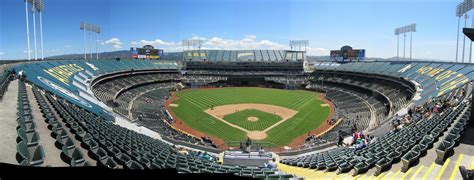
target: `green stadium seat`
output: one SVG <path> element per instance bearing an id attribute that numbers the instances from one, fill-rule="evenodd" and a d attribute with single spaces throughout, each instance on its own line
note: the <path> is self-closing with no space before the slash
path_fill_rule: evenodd
<path id="1" fill-rule="evenodd" d="M 143 170 L 144 168 L 141 164 L 137 162 L 132 160 L 132 161 L 129 162 L 131 163 L 127 163 L 125 167 L 129 169 L 138 170 Z"/>
<path id="2" fill-rule="evenodd" d="M 354 169 L 353 177 L 354 176 L 367 172 L 369 168 L 369 164 L 367 164 L 363 162 L 360 162 L 353 167 Z"/>
<path id="3" fill-rule="evenodd" d="M 343 163 L 338 166 L 338 171 L 336 172 L 337 174 L 344 173 L 348 172 L 349 171 L 352 169 L 352 166 L 348 163 L 345 162 Z"/>
<path id="4" fill-rule="evenodd" d="M 28 147 L 25 142 L 21 141 L 21 142 L 17 144 L 17 161 L 23 164 L 28 164 L 32 166 L 37 166 L 42 164 L 44 160 L 45 156 L 42 146 L 36 146 Z M 25 162 L 22 161 L 27 161 Z"/>
<path id="5" fill-rule="evenodd" d="M 454 147 L 455 143 L 454 141 L 443 141 L 443 142 L 439 144 L 436 148 L 436 151 L 437 157 L 435 161 L 436 163 L 441 165 L 445 163 L 444 162 L 451 153 Z"/>
<path id="6" fill-rule="evenodd" d="M 36 129 L 36 125 L 34 121 L 27 123 L 19 123 L 17 129 L 24 129 L 26 133 L 27 131 L 27 133 L 34 132 Z"/>
<path id="7" fill-rule="evenodd" d="M 115 160 L 111 157 L 106 157 L 108 158 L 103 158 L 99 160 L 101 161 L 98 161 L 98 165 L 107 167 L 112 169 L 116 167 L 118 165 Z"/>
<path id="8" fill-rule="evenodd" d="M 24 129 L 21 128 L 17 130 L 18 138 L 17 137 L 17 142 L 24 141 L 26 143 L 28 147 L 35 146 L 39 144 L 40 140 L 39 134 L 35 131 L 27 133 L 26 132 Z"/>
<path id="9" fill-rule="evenodd" d="M 414 151 L 412 150 L 405 154 L 402 158 L 402 163 L 403 165 L 401 169 L 402 172 L 406 172 L 410 167 L 418 161 L 418 156 L 419 158 L 420 152 L 418 151 Z"/>
<path id="10" fill-rule="evenodd" d="M 67 162 L 71 162 L 73 159 L 78 162 L 82 160 L 80 159 L 84 159 L 84 157 L 80 150 L 79 150 L 74 147 L 69 147 L 63 146 L 62 151 L 62 153 Z"/>
<path id="11" fill-rule="evenodd" d="M 107 155 L 107 151 L 105 151 L 102 147 L 101 149 L 100 147 L 95 149 L 89 152 L 91 152 L 93 158 L 98 161 L 103 161 L 103 160 L 108 158 L 109 156 Z"/>
<path id="12" fill-rule="evenodd" d="M 87 167 L 91 166 L 91 164 L 83 159 L 79 159 L 79 160 L 72 159 L 70 163 L 70 166 L 73 167 Z"/>
<path id="13" fill-rule="evenodd" d="M 391 163 L 392 160 L 388 158 L 383 158 L 381 159 L 375 164 L 376 170 L 374 174 L 375 176 L 376 174 L 376 176 L 385 171 L 390 167 Z"/>

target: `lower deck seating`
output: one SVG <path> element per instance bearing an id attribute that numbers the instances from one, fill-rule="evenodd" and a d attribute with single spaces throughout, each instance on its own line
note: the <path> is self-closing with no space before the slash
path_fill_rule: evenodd
<path id="1" fill-rule="evenodd" d="M 67 126 L 71 127 L 75 136 L 88 151 L 92 153 L 94 158 L 98 161 L 97 165 L 103 165 L 109 167 L 115 167 L 119 165 L 124 168 L 135 169 L 173 168 L 182 173 L 231 173 L 238 176 L 253 177 L 290 178 L 294 175 L 289 175 L 274 169 L 270 169 L 257 167 L 237 166 L 230 166 L 222 165 L 216 162 L 216 157 L 209 159 L 205 159 L 198 157 L 194 151 L 189 151 L 187 155 L 179 153 L 177 149 L 163 142 L 116 125 L 112 122 L 85 110 L 58 97 L 45 93 L 46 99 L 66 122 Z M 62 152 L 71 159 L 71 166 L 81 162 L 81 156 L 85 156 L 70 146 L 66 141 Z M 58 130 L 59 136 L 63 133 Z"/>
<path id="2" fill-rule="evenodd" d="M 466 120 L 470 115 L 470 102 L 464 102 L 452 107 L 447 106 L 439 113 L 433 113 L 430 117 L 422 116 L 415 116 L 414 120 L 409 124 L 404 126 L 400 131 L 392 132 L 377 138 L 375 142 L 371 143 L 365 148 L 356 150 L 344 147 L 296 158 L 285 159 L 280 162 L 290 165 L 329 171 L 337 171 L 339 173 L 344 173 L 354 169 L 354 175 L 366 172 L 371 168 L 375 168 L 375 176 L 391 168 L 391 165 L 400 161 L 403 163 L 402 171 L 406 171 L 414 164 L 425 154 L 427 149 L 433 146 L 433 142 L 437 139 L 444 142 L 437 147 L 438 157 L 436 162 L 442 164 L 459 139 L 459 135 L 462 133 L 463 127 L 467 124 Z M 433 102 L 446 102 L 446 96 L 440 98 L 436 101 L 425 104 L 424 108 L 433 107 Z M 454 126 L 443 139 L 439 139 L 449 126 Z"/>

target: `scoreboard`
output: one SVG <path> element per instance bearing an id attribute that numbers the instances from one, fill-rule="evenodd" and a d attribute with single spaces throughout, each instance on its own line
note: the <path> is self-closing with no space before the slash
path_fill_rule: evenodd
<path id="1" fill-rule="evenodd" d="M 150 45 L 146 45 L 141 48 L 136 48 L 132 47 L 131 50 L 132 54 L 132 58 L 137 59 L 143 59 L 156 60 L 161 59 L 159 58 L 163 56 L 163 52 L 165 52 L 161 49 L 154 49 L 154 47 Z"/>
<path id="2" fill-rule="evenodd" d="M 331 50 L 330 53 L 330 59 L 334 61 L 343 61 L 347 59 L 352 60 L 363 60 L 365 57 L 365 49 L 351 49 L 349 50 Z"/>

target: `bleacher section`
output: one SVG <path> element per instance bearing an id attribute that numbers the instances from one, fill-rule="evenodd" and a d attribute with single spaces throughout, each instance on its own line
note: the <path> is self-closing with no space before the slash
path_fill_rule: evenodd
<path id="1" fill-rule="evenodd" d="M 212 143 L 205 142 L 200 138 L 188 135 L 172 127 L 172 119 L 165 111 L 164 104 L 170 95 L 169 91 L 176 89 L 175 79 L 178 79 L 178 73 L 138 73 L 132 74 L 126 73 L 121 76 L 116 74 L 112 79 L 105 76 L 101 76 L 102 80 L 96 80 L 95 84 L 92 88 L 93 91 L 101 101 L 112 107 L 114 111 L 126 117 L 132 121 L 156 132 L 165 137 L 180 141 L 186 142 L 193 145 L 198 145 L 216 148 L 217 146 Z"/>
<path id="2" fill-rule="evenodd" d="M 217 157 L 211 156 L 207 159 L 197 156 L 198 152 L 190 151 L 186 154 L 182 154 L 172 146 L 159 140 L 149 137 L 116 125 L 86 110 L 68 102 L 57 96 L 52 95 L 48 92 L 44 92 L 35 87 L 34 92 L 36 98 L 52 132 L 56 135 L 56 139 L 65 161 L 71 166 L 85 166 L 92 165 L 105 166 L 109 168 L 143 169 L 170 168 L 176 169 L 180 173 L 231 173 L 235 175 L 249 177 L 260 177 L 289 178 L 294 176 L 280 172 L 276 169 L 271 169 L 255 167 L 228 166 L 217 163 Z M 31 137 L 27 135 L 25 140 L 20 141 L 19 146 L 19 154 L 30 153 L 23 156 L 25 160 L 21 160 L 21 165 L 41 165 L 44 154 L 40 145 L 33 140 L 27 139 Z M 20 109 L 24 109 L 22 118 L 33 118 L 29 114 L 28 105 L 27 101 L 23 101 L 25 98 L 25 94 L 21 93 L 19 100 Z M 34 123 L 23 126 L 26 132 L 34 132 Z M 20 86 L 21 92 L 24 92 L 24 84 Z"/>
<path id="3" fill-rule="evenodd" d="M 133 99 L 140 95 L 140 93 L 150 90 L 155 89 L 168 87 L 166 88 L 170 91 L 173 87 L 173 81 L 178 78 L 177 74 L 165 73 L 157 73 L 135 74 L 128 74 L 126 73 L 121 76 L 117 76 L 112 79 L 106 79 L 102 81 L 96 80 L 96 84 L 92 88 L 92 90 L 99 100 L 106 103 L 111 106 L 112 106 L 115 111 L 127 117 L 132 117 L 129 113 L 131 105 Z M 113 106 L 113 102 L 118 103 L 118 106 Z"/>
<path id="4" fill-rule="evenodd" d="M 360 149 L 353 149 L 345 147 L 341 147 L 331 150 L 295 158 L 284 159 L 281 162 L 288 165 L 327 171 L 335 171 L 338 173 L 345 173 L 352 172 L 353 176 L 373 170 L 373 174 L 376 176 L 394 167 L 394 164 L 402 163 L 401 171 L 405 172 L 423 156 L 425 155 L 428 149 L 435 147 L 438 155 L 436 162 L 442 164 L 452 150 L 459 138 L 470 116 L 470 102 L 460 100 L 458 104 L 452 106 L 448 105 L 449 99 L 454 94 L 458 94 L 459 91 L 453 91 L 439 98 L 434 101 L 424 104 L 423 108 L 429 109 L 434 106 L 434 102 L 443 103 L 443 110 L 439 113 L 434 113 L 430 116 L 425 114 L 415 115 L 412 123 L 404 126 L 400 131 L 391 132 L 383 136 L 377 138 L 375 142 L 371 142 L 367 147 Z M 435 141 L 441 141 L 437 145 L 433 145 Z"/>
<path id="5" fill-rule="evenodd" d="M 98 99 L 94 98 L 94 95 L 89 86 L 95 82 L 95 78 L 105 74 L 110 74 L 133 71 L 175 71 L 179 68 L 177 62 L 157 61 L 148 61 L 126 60 L 117 61 L 107 60 L 100 60 L 98 61 L 46 61 L 19 65 L 14 68 L 15 72 L 24 71 L 27 79 L 31 82 L 38 86 L 62 97 L 107 119 L 113 119 L 112 115 L 106 111 L 104 111 L 105 105 L 101 105 Z"/>
<path id="6" fill-rule="evenodd" d="M 331 62 L 323 62 L 315 64 L 315 69 L 322 71 L 331 71 L 346 72 L 368 74 L 381 75 L 395 77 L 407 80 L 414 81 L 420 85 L 421 95 L 421 99 L 416 101 L 416 105 L 422 104 L 431 98 L 435 98 L 451 91 L 474 79 L 474 66 L 467 64 L 461 64 L 442 62 L 403 62 L 382 61 L 378 62 L 359 62 L 342 64 Z"/>

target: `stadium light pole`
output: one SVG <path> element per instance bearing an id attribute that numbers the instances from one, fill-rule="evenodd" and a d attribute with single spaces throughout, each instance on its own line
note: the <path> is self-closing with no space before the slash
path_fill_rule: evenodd
<path id="1" fill-rule="evenodd" d="M 85 28 L 86 24 L 83 22 L 81 22 L 80 27 L 81 30 L 83 30 L 84 40 L 84 60 L 87 60 L 86 49 L 86 26 Z"/>
<path id="2" fill-rule="evenodd" d="M 32 0 L 33 5 L 32 5 L 33 21 L 33 29 L 34 45 L 34 60 L 37 60 L 37 50 L 36 35 L 36 19 L 35 12 L 36 14 L 35 0 Z"/>
<path id="3" fill-rule="evenodd" d="M 412 60 L 412 32 L 410 32 L 410 60 Z"/>
<path id="4" fill-rule="evenodd" d="M 96 60 L 100 59 L 99 58 L 98 51 L 98 44 L 99 38 L 98 40 L 99 33 L 97 33 L 96 36 Z"/>
<path id="5" fill-rule="evenodd" d="M 28 5 L 28 0 L 25 0 L 25 7 L 26 23 L 26 33 L 27 39 L 26 37 L 27 41 L 27 56 L 28 60 L 31 60 L 31 56 L 30 43 L 29 24 L 29 20 Z"/>
<path id="6" fill-rule="evenodd" d="M 43 36 L 42 19 L 43 6 L 43 2 L 42 0 L 38 0 L 40 4 L 38 4 L 39 19 L 40 23 L 40 38 L 41 54 L 41 60 L 44 60 L 44 55 L 43 40 Z"/>
<path id="7" fill-rule="evenodd" d="M 90 41 L 89 44 L 89 49 L 90 57 L 91 61 L 93 59 L 92 44 L 93 37 L 92 33 L 97 33 L 96 44 L 96 59 L 98 59 L 98 35 L 100 32 L 100 27 L 88 23 L 82 22 L 81 21 L 80 28 L 80 29 L 84 31 L 84 59 L 87 60 L 87 32 L 89 32 Z"/>
<path id="8" fill-rule="evenodd" d="M 90 58 L 92 61 L 92 31 L 89 31 L 90 41 L 90 48 L 89 46 L 90 54 Z"/>
<path id="9" fill-rule="evenodd" d="M 458 23 L 457 36 L 456 51 L 455 63 L 456 62 L 458 62 L 458 53 L 459 49 L 458 51 L 459 45 L 459 41 L 460 27 L 460 23 L 461 17 L 458 17 Z"/>
<path id="10" fill-rule="evenodd" d="M 465 49 L 465 44 L 466 36 L 463 36 L 463 43 L 462 58 L 462 63 L 464 63 Z M 468 14 L 465 14 L 464 16 L 465 22 L 464 26 L 465 28 L 467 24 Z"/>
<path id="11" fill-rule="evenodd" d="M 402 34 L 404 35 L 403 46 L 403 60 L 405 60 L 405 51 L 406 47 L 405 49 L 406 43 L 406 34 Z"/>
<path id="12" fill-rule="evenodd" d="M 97 31 L 95 31 L 96 33 L 96 59 L 98 60 L 99 59 L 98 48 L 99 39 L 100 27 L 97 26 L 95 30 Z"/>
<path id="13" fill-rule="evenodd" d="M 410 32 L 410 61 L 412 57 L 412 33 L 415 32 L 416 32 L 416 24 L 411 24 L 406 26 L 400 27 L 395 29 L 395 35 L 397 35 L 397 59 L 399 59 L 399 35 L 402 34 L 403 34 L 403 59 L 407 58 L 406 57 L 406 33 Z"/>
<path id="14" fill-rule="evenodd" d="M 466 23 L 468 16 L 467 18 L 467 14 L 473 7 L 473 0 L 465 0 L 456 6 L 456 15 L 458 18 L 458 30 L 457 35 L 456 54 L 456 62 L 459 62 L 459 41 L 460 21 L 462 16 L 464 16 L 465 20 L 465 24 L 464 27 L 466 27 Z M 463 48 L 463 52 L 462 57 L 464 57 L 465 53 L 465 35 L 464 37 Z M 462 58 L 462 62 L 464 62 L 464 58 Z"/>
<path id="15" fill-rule="evenodd" d="M 473 45 L 472 41 L 470 41 L 469 56 L 469 63 L 472 63 L 472 43 Z M 471 26 L 474 27 L 474 18 L 472 18 L 472 22 Z"/>
<path id="16" fill-rule="evenodd" d="M 294 46 L 296 51 L 296 47 L 298 47 L 298 49 L 300 52 L 303 46 L 305 50 L 306 51 L 308 44 L 309 46 L 309 41 L 307 40 L 291 40 L 289 41 L 289 45 L 292 51 Z"/>
<path id="17" fill-rule="evenodd" d="M 400 35 L 397 35 L 397 61 L 400 57 L 399 52 L 400 52 L 399 48 L 400 50 Z"/>

